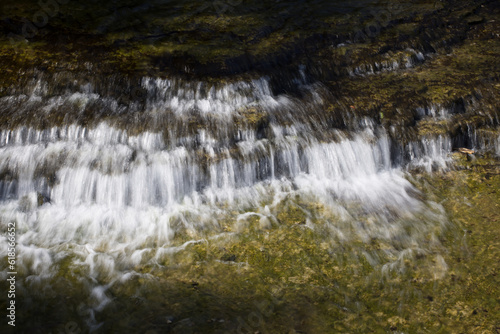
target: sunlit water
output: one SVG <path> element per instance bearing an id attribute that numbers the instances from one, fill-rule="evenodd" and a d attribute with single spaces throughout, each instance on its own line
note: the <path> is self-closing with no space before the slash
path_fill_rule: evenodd
<path id="1" fill-rule="evenodd" d="M 80 280 L 88 282 L 88 294 L 94 296 L 94 303 L 86 306 L 94 312 L 102 311 L 111 301 L 105 292 L 110 285 L 139 274 L 137 268 L 147 265 L 160 265 L 167 254 L 185 251 L 186 246 L 207 237 L 227 238 L 218 219 L 229 215 L 237 234 L 251 214 L 260 217 L 261 228 L 268 228 L 275 224 L 280 202 L 292 194 L 323 205 L 329 210 L 324 218 L 332 232 L 332 242 L 347 243 L 353 240 L 368 242 L 373 238 L 385 240 L 388 246 L 384 254 L 366 254 L 370 263 L 382 271 L 398 270 L 401 262 L 412 252 L 427 252 L 426 236 L 447 223 L 439 204 L 425 201 L 408 180 L 407 169 L 420 168 L 427 171 L 447 168 L 453 140 L 445 135 L 425 138 L 402 146 L 392 141 L 386 131 L 367 118 L 359 119 L 351 132 L 329 129 L 327 136 L 318 134 L 315 125 L 320 122 L 323 104 L 321 85 L 307 84 L 302 74 L 298 74 L 296 83 L 304 94 L 302 99 L 283 94 L 274 95 L 267 78 L 213 86 L 204 82 L 188 83 L 178 80 L 144 78 L 140 87 L 146 91 L 142 114 L 149 115 L 150 122 L 141 127 L 135 122 L 132 130 L 104 118 L 86 126 L 78 125 L 70 119 L 59 125 L 41 129 L 25 125 L 0 131 L 0 218 L 3 230 L 8 222 L 17 222 L 17 270 L 23 279 L 17 284 L 28 286 L 48 279 L 57 273 L 62 259 L 70 254 L 73 265 L 82 268 Z M 107 113 L 119 116 L 135 112 L 133 103 L 125 109 L 114 98 L 102 96 L 90 85 L 54 96 L 47 95 L 47 83 L 40 80 L 27 92 L 1 99 L 2 107 L 21 114 L 35 108 L 41 115 L 67 109 L 78 114 L 93 104 Z M 245 122 L 245 109 L 270 115 L 264 130 Z M 438 108 L 421 109 L 421 117 L 447 118 L 448 112 Z M 184 125 L 189 115 L 204 122 L 188 128 Z M 2 233 L 0 244 L 2 254 L 7 253 L 7 237 Z M 436 275 L 441 275 L 446 266 L 438 255 Z M 160 130 L 156 123 L 166 119 L 173 125 Z M 499 139 L 491 145 L 500 154 Z M 6 278 L 8 268 L 2 268 L 2 279 Z M 89 323 L 98 326 L 90 316 Z"/>

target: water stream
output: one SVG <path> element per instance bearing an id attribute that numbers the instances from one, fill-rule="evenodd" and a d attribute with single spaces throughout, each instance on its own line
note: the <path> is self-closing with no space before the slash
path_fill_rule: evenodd
<path id="1" fill-rule="evenodd" d="M 24 91 L 1 99 L 0 106 L 12 114 L 32 114 L 34 122 L 0 130 L 0 221 L 15 222 L 17 230 L 17 270 L 23 278 L 18 284 L 25 290 L 48 283 L 65 268 L 72 268 L 76 281 L 85 282 L 85 294 L 91 297 L 83 307 L 90 312 L 84 320 L 95 331 L 102 325 L 94 316 L 113 303 L 106 291 L 113 285 L 136 276 L 149 276 L 139 269 L 148 266 L 162 266 L 169 254 L 184 252 L 189 245 L 211 238 L 229 238 L 245 229 L 251 216 L 259 217 L 260 228 L 266 230 L 279 223 L 277 218 L 285 199 L 296 196 L 326 207 L 322 220 L 327 221 L 331 241 L 341 244 L 357 241 L 383 240 L 386 245 L 383 251 L 366 253 L 366 258 L 379 271 L 397 271 L 404 267 L 402 261 L 412 253 L 433 254 L 439 258 L 439 231 L 448 224 L 439 205 L 425 200 L 408 180 L 407 169 L 422 168 L 428 171 L 446 169 L 453 140 L 447 136 L 430 137 L 403 145 L 394 142 L 384 128 L 369 118 L 354 119 L 349 129 L 325 129 L 322 122 L 323 100 L 328 94 L 320 83 L 309 83 L 298 72 L 296 84 L 301 97 L 274 93 L 267 78 L 223 84 L 147 78 L 141 79 L 142 99 L 124 106 L 116 96 L 105 96 L 89 83 L 54 93 L 53 83 L 39 79 Z M 36 119 L 62 111 L 67 115 L 58 125 L 46 127 Z M 96 109 L 101 112 L 87 125 L 83 125 L 79 116 Z M 430 117 L 448 117 L 445 112 L 421 110 Z M 232 220 L 229 234 L 224 231 L 221 219 Z M 434 274 L 441 275 L 446 265 L 438 261 Z M 2 252 L 7 252 L 7 237 L 2 235 L 0 241 Z M 127 125 L 127 117 L 134 113 L 140 114 Z M 308 219 L 305 224 L 313 229 L 315 223 Z M 8 270 L 4 267 L 1 280 L 6 279 Z"/>
<path id="2" fill-rule="evenodd" d="M 486 135 L 464 121 L 461 131 L 446 131 L 405 136 L 405 128 L 382 123 L 383 114 L 368 117 L 353 106 L 334 118 L 327 108 L 340 101 L 330 87 L 308 73 L 307 66 L 300 66 L 292 73 L 269 76 L 245 76 L 224 80 L 153 77 L 131 78 L 117 74 L 106 78 L 92 77 L 92 65 L 88 64 L 89 72 L 60 72 L 50 75 L 34 69 L 24 76 L 24 81 L 0 98 L 0 110 L 7 121 L 0 126 L 0 252 L 8 253 L 7 223 L 15 224 L 17 236 L 17 286 L 22 296 L 41 300 L 56 295 L 81 298 L 67 303 L 79 309 L 60 321 L 71 319 L 88 332 L 113 332 L 117 319 L 108 316 L 119 308 L 121 297 L 145 300 L 164 283 L 165 276 L 176 277 L 201 267 L 213 274 L 218 265 L 250 269 L 259 267 L 250 259 L 225 254 L 211 263 L 208 256 L 197 259 L 197 244 L 225 253 L 235 241 L 248 246 L 298 226 L 302 238 L 312 233 L 311 247 L 326 252 L 340 272 L 346 268 L 363 276 L 363 284 L 385 284 L 411 270 L 424 272 L 432 280 L 439 280 L 448 272 L 442 235 L 457 225 L 449 220 L 441 203 L 429 198 L 413 185 L 413 172 L 438 173 L 450 168 L 452 150 L 463 147 L 500 156 L 500 137 L 493 131 Z M 399 59 L 345 70 L 354 80 L 387 72 L 411 69 L 431 56 L 408 48 Z M 414 114 L 416 121 L 447 121 L 475 107 L 473 98 L 457 107 L 430 105 L 398 112 Z M 349 296 L 352 287 L 338 280 L 331 284 L 345 302 L 336 308 L 353 313 L 362 298 Z M 199 316 L 180 312 L 161 325 L 152 321 L 136 328 L 161 328 L 174 323 L 182 334 L 184 324 Z M 164 295 L 169 305 L 189 304 L 173 284 L 174 293 Z M 0 277 L 3 282 L 9 276 L 7 264 L 1 261 Z M 238 271 L 244 282 L 264 280 L 268 277 L 254 278 Z M 23 316 L 36 317 L 37 304 Z M 234 333 L 235 324 L 227 330 Z"/>

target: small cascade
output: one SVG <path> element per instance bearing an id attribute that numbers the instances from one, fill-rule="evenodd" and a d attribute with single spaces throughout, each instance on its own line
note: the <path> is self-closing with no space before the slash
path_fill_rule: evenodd
<path id="1" fill-rule="evenodd" d="M 350 76 L 360 76 L 371 75 L 382 72 L 389 72 L 401 69 L 408 69 L 424 62 L 427 57 L 422 52 L 411 49 L 406 50 L 395 53 L 397 54 L 384 54 L 377 62 L 377 60 L 370 63 L 365 63 L 352 68 L 346 68 Z"/>
<path id="2" fill-rule="evenodd" d="M 419 142 L 413 142 L 408 144 L 407 151 L 409 156 L 408 157 L 410 161 L 408 167 L 413 168 L 422 168 L 427 172 L 445 169 L 451 160 L 449 155 L 452 150 L 452 142 L 450 137 L 446 135 L 440 135 L 436 138 L 432 137 L 425 137 Z"/>
<path id="3" fill-rule="evenodd" d="M 433 253 L 439 244 L 434 234 L 448 224 L 439 205 L 422 200 L 416 188 L 409 182 L 408 171 L 421 169 L 426 172 L 447 169 L 457 139 L 450 134 L 424 135 L 404 144 L 376 118 L 345 111 L 339 128 L 326 111 L 333 98 L 324 85 L 307 77 L 304 67 L 286 85 L 295 85 L 291 92 L 273 86 L 273 80 L 266 77 L 223 83 L 194 82 L 178 79 L 145 78 L 120 84 L 136 96 L 122 96 L 107 87 L 117 82 L 70 84 L 62 88 L 43 78 L 32 81 L 23 91 L 0 98 L 0 108 L 12 120 L 0 129 L 0 222 L 17 222 L 17 265 L 19 274 L 30 279 L 20 284 L 26 287 L 53 279 L 62 269 L 75 273 L 91 301 L 86 304 L 88 328 L 99 328 L 95 316 L 114 303 L 106 291 L 143 273 L 141 268 L 161 266 L 190 247 L 208 240 L 225 240 L 251 226 L 251 217 L 258 217 L 262 230 L 280 224 L 279 215 L 285 211 L 291 199 L 300 198 L 325 208 L 316 218 L 324 223 L 333 244 L 384 242 L 384 250 L 365 254 L 369 263 L 385 274 L 403 269 L 410 255 Z M 448 120 L 459 112 L 436 105 L 415 110 L 416 119 Z M 500 137 L 489 137 L 472 131 L 467 137 L 473 146 L 493 150 L 500 156 Z M 313 213 L 304 209 L 308 218 L 298 223 L 314 230 Z M 7 238 L 1 236 L 0 249 L 7 251 Z M 1 275 L 4 280 L 8 271 L 2 267 Z M 232 233 L 226 233 L 228 220 Z"/>
<path id="4" fill-rule="evenodd" d="M 392 171 L 390 139 L 383 133 L 377 135 L 369 128 L 349 138 L 339 133 L 337 142 L 321 143 L 313 137 L 301 136 L 294 126 L 272 126 L 273 137 L 260 139 L 250 135 L 245 135 L 234 146 L 220 147 L 217 140 L 205 135 L 193 150 L 180 146 L 173 149 L 167 148 L 160 133 L 145 132 L 137 136 L 128 135 L 126 131 L 113 128 L 104 123 L 93 130 L 74 125 L 44 130 L 25 128 L 0 131 L 1 174 L 10 176 L 1 182 L 2 200 L 16 200 L 34 191 L 44 194 L 55 204 L 67 205 L 94 204 L 109 206 L 127 207 L 160 206 L 164 208 L 181 203 L 189 196 L 201 197 L 203 202 L 214 202 L 209 198 L 218 193 L 217 202 L 236 198 L 237 190 L 254 186 L 259 183 L 285 178 L 293 181 L 301 175 L 308 175 L 319 180 L 344 181 Z M 437 154 L 426 147 L 425 151 L 411 150 L 414 156 L 436 158 Z"/>

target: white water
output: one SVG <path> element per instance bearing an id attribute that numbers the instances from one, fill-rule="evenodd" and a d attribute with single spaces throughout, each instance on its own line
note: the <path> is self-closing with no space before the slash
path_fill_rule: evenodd
<path id="1" fill-rule="evenodd" d="M 262 200 L 272 203 L 292 193 L 313 197 L 327 205 L 340 217 L 350 220 L 349 203 L 359 203 L 363 209 L 390 218 L 384 212 L 388 209 L 399 216 L 420 211 L 423 205 L 411 195 L 412 187 L 400 170 L 391 167 L 389 141 L 385 135 L 377 137 L 368 129 L 352 138 L 333 143 L 310 142 L 305 146 L 294 136 L 279 134 L 293 131 L 275 127 L 276 139 L 272 144 L 267 140 L 249 140 L 238 143 L 238 150 L 204 167 L 197 162 L 196 154 L 181 147 L 165 151 L 160 134 L 144 133 L 139 136 L 129 136 L 124 132 L 103 124 L 96 129 L 88 130 L 74 126 L 38 131 L 26 129 L 1 133 L 0 168 L 17 178 L 1 183 L 3 201 L 0 207 L 1 222 L 16 221 L 18 234 L 18 271 L 28 276 L 42 277 L 51 274 L 58 257 L 69 248 L 76 256 L 75 264 L 86 263 L 90 277 L 101 280 L 117 279 L 133 267 L 150 262 L 160 262 L 165 252 L 178 251 L 176 235 L 186 235 L 194 241 L 202 237 L 206 229 L 219 230 L 217 215 L 221 213 L 220 205 L 227 203 L 239 213 L 249 209 L 259 212 L 266 212 L 260 204 Z M 389 239 L 398 227 L 383 224 L 372 230 L 364 231 L 366 238 L 383 235 Z M 52 170 L 56 177 L 53 187 L 36 175 L 35 170 Z M 50 198 L 50 202 L 37 207 L 37 191 Z M 432 151 L 415 152 L 429 154 L 420 159 L 430 161 L 441 154 Z M 267 220 L 275 221 L 273 214 L 267 211 Z M 6 251 L 6 238 L 2 236 L 2 250 Z M 213 152 L 206 143 L 205 151 Z"/>
<path id="2" fill-rule="evenodd" d="M 268 81 L 264 78 L 247 82 L 240 81 L 219 86 L 209 86 L 205 83 L 201 82 L 187 83 L 175 80 L 146 78 L 142 82 L 142 87 L 146 89 L 148 93 L 148 110 L 160 110 L 171 109 L 176 114 L 185 114 L 195 109 L 202 114 L 213 113 L 227 115 L 235 112 L 243 108 L 260 105 L 272 106 L 278 103 L 273 96 Z"/>
<path id="3" fill-rule="evenodd" d="M 409 153 L 410 159 L 409 167 L 414 168 L 421 167 L 427 172 L 433 172 L 431 171 L 446 169 L 451 160 L 450 155 L 452 148 L 451 138 L 447 135 L 440 135 L 434 138 L 424 137 L 420 142 L 408 143 L 407 152 Z"/>
<path id="4" fill-rule="evenodd" d="M 441 223 L 444 219 L 428 212 L 428 205 L 415 197 L 416 189 L 406 180 L 404 168 L 422 166 L 427 170 L 446 166 L 446 156 L 451 150 L 451 140 L 445 137 L 429 138 L 408 145 L 400 155 L 409 156 L 410 164 L 395 162 L 409 160 L 401 157 L 393 160 L 389 136 L 367 119 L 362 120 L 359 131 L 347 135 L 331 130 L 336 141 L 319 141 L 310 124 L 300 123 L 293 113 L 308 114 L 300 103 L 285 95 L 274 96 L 266 79 L 225 85 L 221 88 L 202 89 L 203 83 L 181 88 L 175 81 L 147 79 L 141 84 L 148 90 L 147 110 L 151 113 L 173 112 L 176 117 L 198 112 L 208 119 L 222 119 L 225 124 L 232 122 L 229 117 L 243 108 L 256 106 L 275 113 L 287 112 L 292 125 L 271 121 L 266 137 L 259 137 L 253 128 L 240 128 L 235 141 L 221 129 L 199 129 L 184 133 L 167 143 L 163 132 L 142 131 L 136 136 L 102 121 L 95 127 L 83 127 L 72 124 L 40 130 L 24 127 L 0 131 L 0 221 L 4 230 L 8 222 L 15 221 L 17 229 L 17 270 L 28 286 L 58 273 L 61 259 L 71 255 L 71 268 L 79 268 L 80 280 L 89 280 L 89 294 L 95 297 L 91 309 L 97 312 L 105 308 L 109 300 L 105 293 L 110 284 L 138 274 L 137 269 L 145 264 L 161 265 L 169 254 L 181 252 L 189 245 L 215 236 L 226 238 L 218 219 L 229 216 L 236 226 L 244 226 L 249 215 L 259 215 L 262 229 L 277 224 L 277 215 L 281 202 L 296 195 L 323 204 L 328 208 L 329 218 L 325 217 L 332 231 L 332 242 L 348 242 L 357 238 L 367 242 L 372 238 L 380 238 L 398 245 L 386 250 L 387 256 L 372 263 L 396 266 L 405 250 L 421 247 L 422 238 L 433 230 L 433 222 Z M 75 100 L 101 99 L 93 92 L 67 94 L 42 101 L 39 90 L 30 97 L 23 97 L 46 112 Z M 0 238 L 1 254 L 7 253 L 7 239 L 3 234 Z M 317 104 L 322 103 L 319 95 L 312 94 Z M 423 221 L 416 218 L 423 215 L 428 219 Z M 2 280 L 8 272 L 3 267 Z"/>
<path id="5" fill-rule="evenodd" d="M 42 131 L 24 128 L 0 132 L 0 171 L 11 176 L 11 180 L 0 181 L 2 200 L 17 199 L 36 191 L 46 195 L 53 203 L 67 206 L 86 204 L 95 204 L 113 207 L 144 207 L 150 205 L 166 208 L 183 202 L 187 197 L 196 198 L 212 203 L 237 199 L 238 189 L 252 186 L 260 182 L 285 177 L 292 181 L 300 175 L 310 175 L 320 180 L 331 181 L 337 184 L 369 176 L 393 172 L 390 156 L 390 144 L 387 135 L 376 135 L 369 128 L 350 139 L 344 138 L 338 142 L 320 143 L 311 138 L 305 143 L 296 134 L 294 127 L 273 126 L 274 137 L 273 141 L 247 136 L 232 149 L 215 147 L 217 140 L 206 137 L 199 150 L 188 150 L 182 146 L 167 150 L 161 134 L 146 132 L 138 136 L 129 136 L 125 131 L 114 129 L 103 123 L 94 130 L 75 126 L 48 129 Z M 446 156 L 451 150 L 450 138 L 439 137 L 435 140 L 425 139 L 420 143 L 409 144 L 408 150 L 413 165 L 431 167 L 434 163 L 445 168 Z M 335 196 L 360 197 L 356 191 L 349 192 L 335 191 Z M 55 185 L 51 188 L 44 179 L 48 175 L 55 176 Z M 371 198 L 364 198 L 367 203 Z"/>
<path id="6" fill-rule="evenodd" d="M 449 110 L 438 105 L 431 105 L 430 107 L 422 108 L 417 108 L 416 110 L 418 115 L 422 117 L 427 116 L 429 116 L 433 118 L 442 120 L 450 118 L 451 114 L 450 110 Z"/>

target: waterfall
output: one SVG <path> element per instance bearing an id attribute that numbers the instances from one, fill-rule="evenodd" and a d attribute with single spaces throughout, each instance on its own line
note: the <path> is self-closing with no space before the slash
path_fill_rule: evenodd
<path id="1" fill-rule="evenodd" d="M 235 234 L 247 223 L 250 216 L 258 216 L 263 229 L 277 223 L 281 203 L 296 196 L 324 205 L 328 213 L 322 219 L 327 222 L 333 240 L 340 243 L 356 240 L 369 241 L 376 237 L 389 243 L 383 254 L 365 254 L 373 265 L 383 264 L 384 271 L 401 267 L 400 261 L 413 249 L 426 253 L 424 239 L 443 223 L 442 210 L 422 200 L 408 178 L 407 170 L 422 168 L 427 171 L 447 168 L 453 140 L 448 135 L 430 136 L 402 145 L 398 143 L 372 118 L 351 114 L 344 129 L 329 126 L 325 114 L 325 99 L 330 98 L 320 83 L 308 83 L 302 68 L 295 81 L 300 94 L 275 93 L 268 77 L 218 84 L 171 79 L 147 78 L 140 79 L 141 99 L 127 103 L 120 102 L 120 97 L 100 91 L 90 83 L 54 92 L 50 83 L 39 79 L 26 91 L 0 98 L 0 108 L 16 119 L 33 115 L 24 122 L 0 129 L 0 221 L 17 223 L 17 271 L 31 282 L 49 280 L 62 266 L 62 260 L 69 256 L 72 268 L 79 268 L 79 279 L 86 282 L 91 297 L 89 326 L 98 325 L 92 314 L 102 311 L 111 301 L 105 292 L 109 287 L 138 274 L 141 266 L 162 264 L 168 257 L 208 238 L 228 238 L 220 220 L 233 219 Z M 449 117 L 449 113 L 436 107 L 417 109 L 419 117 Z M 7 252 L 7 238 L 2 235 L 0 241 L 2 251 Z M 8 271 L 5 267 L 0 275 L 5 279 Z M 498 155 L 499 139 L 495 145 Z"/>

